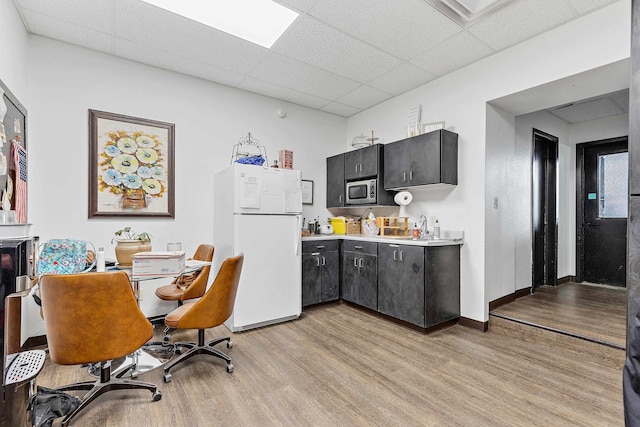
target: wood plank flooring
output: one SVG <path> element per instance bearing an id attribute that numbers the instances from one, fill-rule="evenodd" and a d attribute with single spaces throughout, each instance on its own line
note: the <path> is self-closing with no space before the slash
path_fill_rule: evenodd
<path id="1" fill-rule="evenodd" d="M 587 337 L 624 347 L 626 343 L 626 306 L 627 302 L 626 289 L 617 287 L 569 282 L 556 287 L 546 286 L 538 288 L 534 294 L 519 298 L 515 301 L 500 307 L 492 312 L 502 315 Z"/>
<path id="2" fill-rule="evenodd" d="M 227 375 L 223 362 L 200 356 L 173 371 L 173 382 L 164 385 L 161 369 L 141 375 L 140 379 L 157 383 L 164 394 L 162 401 L 152 403 L 150 393 L 143 391 L 113 391 L 99 398 L 76 421 L 77 426 L 437 426 L 622 426 L 621 371 L 588 361 L 583 362 L 561 347 L 553 348 L 491 332 L 484 333 L 467 327 L 455 326 L 426 335 L 343 304 L 333 304 L 310 309 L 298 320 L 233 335 L 234 347 L 230 351 L 236 371 Z M 52 387 L 88 378 L 84 368 L 55 366 L 48 361 L 38 380 L 39 384 Z M 181 332 L 174 335 L 175 340 L 195 340 L 196 332 Z M 207 338 L 230 334 L 223 326 L 207 332 Z"/>

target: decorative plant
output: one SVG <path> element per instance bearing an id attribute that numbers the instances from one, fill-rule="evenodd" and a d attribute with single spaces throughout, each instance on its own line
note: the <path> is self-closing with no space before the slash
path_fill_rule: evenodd
<path id="1" fill-rule="evenodd" d="M 112 242 L 122 240 L 126 240 L 151 241 L 151 236 L 148 232 L 136 233 L 134 232 L 131 227 L 126 227 L 120 230 L 119 230 L 114 233 L 116 237 L 112 238 Z"/>
<path id="2" fill-rule="evenodd" d="M 125 197 L 161 197 L 166 190 L 167 175 L 161 148 L 162 143 L 158 139 L 156 135 L 149 135 L 139 131 L 129 132 L 120 130 L 108 133 L 109 139 L 100 155 L 102 173 L 99 177 L 99 187 L 101 191 L 108 191 L 116 195 L 121 195 Z M 146 207 L 144 200 L 139 204 L 133 204 L 125 207 Z"/>

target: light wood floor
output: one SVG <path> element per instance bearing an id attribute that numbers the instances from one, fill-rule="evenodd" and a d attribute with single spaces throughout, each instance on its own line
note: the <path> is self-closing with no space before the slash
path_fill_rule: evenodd
<path id="1" fill-rule="evenodd" d="M 627 302 L 626 289 L 618 287 L 569 282 L 556 287 L 546 286 L 538 288 L 534 294 L 519 298 L 515 301 L 498 308 L 493 312 L 503 315 L 580 335 L 624 347 L 626 343 L 626 306 Z"/>
<path id="2" fill-rule="evenodd" d="M 467 327 L 455 326 L 427 335 L 387 321 L 342 304 L 316 307 L 304 313 L 300 320 L 232 335 L 235 346 L 230 351 L 235 367 L 234 374 L 227 374 L 222 363 L 199 356 L 190 364 L 174 370 L 172 383 L 163 384 L 161 370 L 149 372 L 138 378 L 159 384 L 164 396 L 160 402 L 152 402 L 150 393 L 143 391 L 115 391 L 101 397 L 76 421 L 79 426 L 438 426 L 622 426 L 621 371 L 595 363 L 582 361 L 561 347 L 551 348 L 490 332 L 484 333 Z M 38 380 L 39 384 L 52 387 L 88 378 L 83 368 L 54 366 L 48 361 Z M 229 333 L 223 326 L 207 333 L 208 338 Z M 174 334 L 177 339 L 195 339 L 195 333 Z"/>

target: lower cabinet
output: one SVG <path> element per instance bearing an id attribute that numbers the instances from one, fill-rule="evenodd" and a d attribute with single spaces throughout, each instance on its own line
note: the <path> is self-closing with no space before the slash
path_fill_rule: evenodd
<path id="1" fill-rule="evenodd" d="M 460 245 L 424 247 L 389 244 L 379 244 L 378 252 L 379 260 L 378 285 L 378 311 L 398 319 L 426 328 L 451 320 L 456 319 L 460 316 Z"/>
<path id="2" fill-rule="evenodd" d="M 379 260 L 378 279 L 378 311 L 382 313 L 425 328 L 425 249 L 420 246 L 414 246 L 380 243 L 378 249 Z"/>
<path id="3" fill-rule="evenodd" d="M 378 244 L 374 242 L 344 241 L 342 251 L 342 263 L 343 267 L 342 276 L 342 290 L 341 295 L 342 299 L 371 309 L 377 310 L 378 293 L 377 271 L 378 267 L 377 248 Z"/>
<path id="4" fill-rule="evenodd" d="M 325 241 L 303 242 L 302 265 L 302 305 L 306 306 L 319 303 L 338 300 L 340 297 L 340 266 L 339 243 L 338 239 Z"/>
<path id="5" fill-rule="evenodd" d="M 342 250 L 338 240 L 303 241 L 303 279 L 302 284 L 303 306 L 342 299 L 423 328 L 427 328 L 458 318 L 460 314 L 460 245 L 434 246 L 421 246 L 349 240 L 342 241 Z"/>

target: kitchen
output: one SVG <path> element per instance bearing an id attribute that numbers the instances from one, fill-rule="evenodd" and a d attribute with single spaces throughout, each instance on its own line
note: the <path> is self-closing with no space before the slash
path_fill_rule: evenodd
<path id="1" fill-rule="evenodd" d="M 302 206 L 305 219 L 333 216 L 326 208 L 325 159 L 348 150 L 354 137 L 374 129 L 380 145 L 405 138 L 408 111 L 421 104 L 423 122 L 445 121 L 446 129 L 459 134 L 458 184 L 454 189 L 441 188 L 417 191 L 407 213 L 415 218 L 422 214 L 439 218 L 443 229 L 465 230 L 465 242 L 461 249 L 461 316 L 483 323 L 488 319 L 487 302 L 527 285 L 517 282 L 513 265 L 520 265 L 525 253 L 515 255 L 513 234 L 503 227 L 510 211 L 509 201 L 515 192 L 526 194 L 528 184 L 520 153 L 513 155 L 513 133 L 508 127 L 514 117 L 551 106 L 624 88 L 624 73 L 629 55 L 629 29 L 620 22 L 628 22 L 628 3 L 619 1 L 554 30 L 451 73 L 409 93 L 393 98 L 349 119 L 172 72 L 43 37 L 27 34 L 12 4 L 4 4 L 0 18 L 3 39 L 12 41 L 7 55 L 15 60 L 0 65 L 1 78 L 29 108 L 31 150 L 28 155 L 32 170 L 29 199 L 29 221 L 34 224 L 32 231 L 45 240 L 56 235 L 79 236 L 105 247 L 108 258 L 113 256 L 109 230 L 126 223 L 88 220 L 84 210 L 71 207 L 87 203 L 86 165 L 87 111 L 92 108 L 176 123 L 176 220 L 145 219 L 143 228 L 152 234 L 159 248 L 179 239 L 194 246 L 199 241 L 215 241 L 212 220 L 216 198 L 212 197 L 211 176 L 228 166 L 232 146 L 250 131 L 266 145 L 271 162 L 280 149 L 293 150 L 295 168 L 302 171 L 302 179 L 314 181 L 314 204 Z M 490 102 L 559 80 L 574 91 L 555 91 L 555 97 L 532 107 L 495 108 Z M 520 59 L 533 56 L 554 61 L 554 68 Z M 519 179 L 512 189 L 502 185 L 511 170 Z M 594 21 L 614 30 L 604 34 L 592 32 Z M 518 237 L 518 248 L 526 247 L 528 236 Z M 74 194 L 73 202 L 62 202 L 63 194 Z M 500 199 L 500 209 L 492 209 L 494 196 Z M 492 164 L 508 164 L 510 168 L 490 169 Z M 572 264 L 569 259 L 563 271 L 571 275 Z M 601 131 L 611 129 L 595 123 L 592 127 Z M 276 113 L 282 108 L 287 111 L 283 118 Z M 585 54 L 575 57 L 576 49 Z M 527 215 L 517 218 L 526 223 Z M 70 163 L 79 167 L 62 167 Z M 144 221 L 136 220 L 134 228 Z"/>

